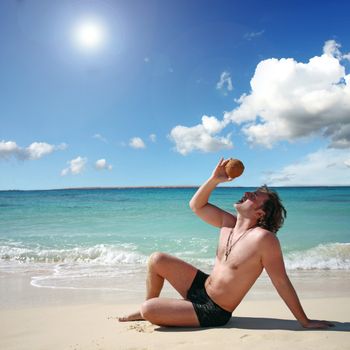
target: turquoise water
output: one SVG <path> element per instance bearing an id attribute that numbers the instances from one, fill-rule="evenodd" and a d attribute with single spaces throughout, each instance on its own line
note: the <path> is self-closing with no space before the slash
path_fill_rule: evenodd
<path id="1" fill-rule="evenodd" d="M 196 188 L 138 188 L 131 189 L 58 190 L 48 191 L 5 191 L 0 193 L 0 270 L 8 272 L 17 273 L 22 270 L 29 271 L 50 271 L 50 273 L 32 280 L 35 285 L 44 286 L 75 285 L 87 278 L 130 276 L 144 269 L 148 255 L 154 251 L 165 251 L 176 255 L 200 267 L 211 269 L 216 248 L 218 230 L 204 223 L 191 212 L 188 203 Z M 350 270 L 350 187 L 323 187 L 319 188 L 281 188 L 277 189 L 288 212 L 288 216 L 284 226 L 278 234 L 282 245 L 288 269 L 335 269 Z M 211 198 L 211 202 L 226 210 L 233 212 L 233 205 L 249 188 L 223 188 L 216 189 Z"/>

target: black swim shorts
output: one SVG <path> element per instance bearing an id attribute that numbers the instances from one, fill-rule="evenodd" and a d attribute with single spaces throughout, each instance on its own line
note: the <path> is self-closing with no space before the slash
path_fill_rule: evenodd
<path id="1" fill-rule="evenodd" d="M 193 305 L 195 311 L 201 327 L 212 327 L 225 325 L 230 319 L 232 315 L 231 312 L 225 310 L 218 305 L 210 298 L 206 292 L 205 287 L 205 282 L 209 275 L 205 274 L 203 271 L 198 270 L 196 275 L 189 290 L 187 294 L 187 299 L 191 301 Z"/>

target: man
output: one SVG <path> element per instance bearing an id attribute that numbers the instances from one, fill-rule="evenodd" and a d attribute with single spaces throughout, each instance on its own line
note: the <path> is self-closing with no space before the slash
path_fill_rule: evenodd
<path id="1" fill-rule="evenodd" d="M 146 300 L 139 311 L 128 316 L 119 318 L 119 321 L 147 320 L 154 324 L 165 326 L 211 327 L 225 325 L 230 319 L 232 313 L 255 282 L 264 269 L 268 274 L 278 292 L 300 324 L 306 328 L 326 328 L 333 325 L 326 321 L 309 320 L 304 312 L 297 295 L 287 275 L 279 242 L 275 234 L 283 223 L 286 211 L 281 203 L 277 194 L 264 186 L 253 192 L 246 192 L 241 200 L 234 204 L 237 217 L 207 202 L 211 193 L 219 183 L 234 180 L 226 175 L 225 166 L 228 160 L 221 159 L 210 177 L 197 191 L 190 202 L 190 207 L 202 220 L 220 229 L 220 234 L 215 264 L 213 270 L 209 276 L 191 265 L 177 258 L 164 253 L 153 253 L 149 260 L 147 282 L 147 291 Z M 183 299 L 175 299 L 159 298 L 165 279 L 179 292 Z"/>

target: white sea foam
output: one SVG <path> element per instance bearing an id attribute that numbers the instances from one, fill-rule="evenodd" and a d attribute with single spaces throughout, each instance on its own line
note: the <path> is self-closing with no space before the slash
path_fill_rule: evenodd
<path id="1" fill-rule="evenodd" d="M 319 246 L 309 249 L 309 250 L 293 252 L 286 254 L 285 258 L 286 268 L 293 270 L 309 270 L 313 269 L 328 270 L 333 270 L 337 269 L 344 270 L 350 270 L 350 243 L 330 243 L 332 244 L 317 245 Z"/>
<path id="2" fill-rule="evenodd" d="M 103 265 L 134 264 L 144 264 L 148 260 L 146 256 L 139 253 L 135 250 L 135 247 L 130 244 L 109 245 L 103 244 L 96 245 L 89 247 L 76 247 L 69 249 L 48 249 L 37 247 L 33 248 L 27 247 L 20 247 L 12 244 L 10 245 L 4 245 L 0 246 L 0 256 L 1 260 L 14 261 L 25 263 L 81 263 Z"/>
<path id="3" fill-rule="evenodd" d="M 31 276 L 31 286 L 43 288 L 112 290 L 116 291 L 126 290 L 132 286 L 141 292 L 143 290 L 147 263 L 147 256 L 138 252 L 136 247 L 131 244 L 117 244 L 113 245 L 101 244 L 88 247 L 77 247 L 69 249 L 43 249 L 39 247 L 32 248 L 17 244 L 8 244 L 0 246 L 0 272 L 13 274 L 26 273 Z M 333 243 L 318 246 L 304 251 L 296 251 L 285 254 L 286 267 L 291 270 L 350 270 L 350 243 Z M 214 266 L 214 256 L 205 257 L 200 249 L 198 251 L 184 250 L 172 253 L 207 272 Z"/>
<path id="4" fill-rule="evenodd" d="M 60 272 L 55 275 L 60 276 L 65 275 L 67 278 L 71 272 L 75 276 L 85 277 L 84 275 L 104 276 L 129 273 L 134 269 L 145 268 L 148 257 L 148 254 L 143 254 L 137 251 L 136 245 L 128 244 L 116 244 L 114 245 L 100 244 L 89 247 L 76 247 L 68 249 L 50 249 L 38 247 L 26 247 L 22 245 L 14 244 L 6 244 L 0 246 L 0 269 L 5 272 L 18 272 L 20 266 L 27 270 L 32 269 L 33 271 L 47 268 L 51 270 L 53 265 Z M 296 251 L 285 254 L 286 267 L 291 270 L 309 270 L 314 269 L 327 270 L 331 269 L 350 270 L 350 243 L 331 243 L 329 244 L 319 245 L 308 250 L 302 251 Z M 206 257 L 202 248 L 195 251 L 191 249 L 171 253 L 197 266 L 208 270 L 213 266 L 214 260 L 213 256 Z"/>

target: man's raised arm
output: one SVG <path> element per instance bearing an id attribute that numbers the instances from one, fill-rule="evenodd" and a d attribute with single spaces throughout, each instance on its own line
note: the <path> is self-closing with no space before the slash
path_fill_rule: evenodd
<path id="1" fill-rule="evenodd" d="M 194 213 L 206 222 L 212 225 L 220 228 L 224 226 L 231 227 L 235 225 L 236 220 L 235 216 L 209 203 L 208 202 L 211 194 L 218 184 L 224 182 L 230 181 L 233 179 L 228 177 L 225 171 L 225 166 L 228 160 L 221 159 L 216 167 L 213 172 L 210 178 L 199 188 L 192 198 L 189 204 Z"/>

